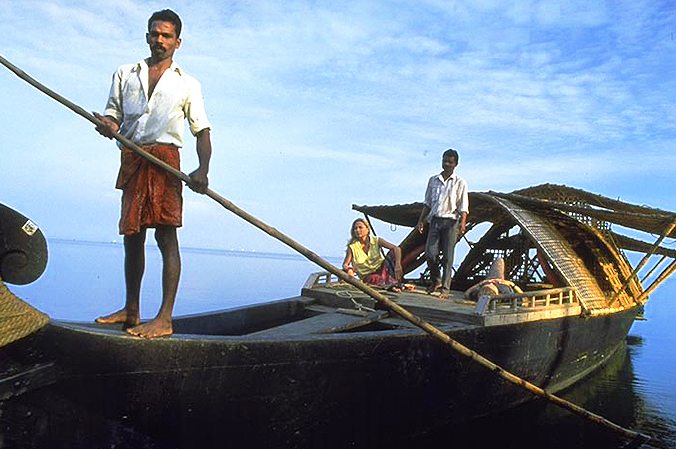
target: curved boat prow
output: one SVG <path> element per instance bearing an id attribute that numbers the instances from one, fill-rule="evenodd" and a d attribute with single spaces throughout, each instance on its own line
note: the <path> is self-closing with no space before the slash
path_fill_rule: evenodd
<path id="1" fill-rule="evenodd" d="M 48 256 L 47 246 L 45 238 L 38 226 L 29 219 L 18 212 L 0 203 L 0 278 L 8 283 L 20 285 L 28 284 L 38 279 L 42 274 L 46 267 Z"/>
<path id="2" fill-rule="evenodd" d="M 18 212 L 0 203 L 0 347 L 7 345 L 32 333 L 46 324 L 49 320 L 48 316 L 34 308 L 12 294 L 5 286 L 4 282 L 21 285 L 31 283 L 40 277 L 45 269 L 47 261 L 47 246 L 45 238 L 39 228 L 30 220 Z"/>

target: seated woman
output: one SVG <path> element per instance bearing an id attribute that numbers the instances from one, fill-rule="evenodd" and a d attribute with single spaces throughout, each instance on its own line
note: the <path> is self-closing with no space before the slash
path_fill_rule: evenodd
<path id="1" fill-rule="evenodd" d="M 403 272 L 401 262 L 401 249 L 397 246 L 390 243 L 381 238 L 370 235 L 370 229 L 366 221 L 360 218 L 353 221 L 351 229 L 351 238 L 348 242 L 345 258 L 343 262 L 343 270 L 354 277 L 355 272 L 363 282 L 396 291 L 402 291 L 399 285 Z M 386 258 L 381 251 L 381 247 L 387 248 L 391 251 Z"/>

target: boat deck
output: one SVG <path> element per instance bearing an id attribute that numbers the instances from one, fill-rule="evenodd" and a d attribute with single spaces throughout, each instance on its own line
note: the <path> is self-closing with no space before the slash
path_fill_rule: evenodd
<path id="1" fill-rule="evenodd" d="M 177 317 L 174 321 L 174 334 L 171 339 L 192 338 L 196 335 L 208 335 L 212 338 L 281 339 L 292 337 L 363 331 L 374 331 L 404 329 L 422 332 L 417 326 L 390 312 L 361 290 L 326 273 L 316 273 L 311 275 L 298 297 L 202 314 Z M 574 288 L 553 288 L 522 293 L 480 297 L 478 301 L 467 300 L 462 292 L 453 290 L 447 298 L 429 294 L 421 288 L 396 292 L 381 290 L 383 295 L 423 320 L 445 331 L 467 328 L 496 326 L 581 315 L 582 309 Z M 61 327 L 88 332 L 113 332 L 111 336 L 122 335 L 119 324 L 77 323 L 59 322 Z"/>
<path id="2" fill-rule="evenodd" d="M 424 320 L 436 325 L 447 326 L 489 326 L 579 315 L 583 312 L 573 288 L 561 288 L 530 291 L 522 294 L 501 295 L 490 297 L 484 297 L 477 301 L 467 300 L 462 291 L 452 291 L 448 297 L 441 297 L 437 294 L 429 294 L 423 289 L 417 288 L 412 290 L 407 289 L 401 292 L 381 291 L 391 300 Z M 326 273 L 318 273 L 310 277 L 303 290 L 302 295 L 316 300 L 318 304 L 344 312 L 349 311 L 354 313 L 374 311 L 377 307 L 376 301 L 350 284 L 333 279 Z"/>
<path id="3" fill-rule="evenodd" d="M 420 289 L 406 290 L 398 293 L 384 290 L 380 292 L 397 304 L 426 320 L 444 322 L 456 321 L 468 324 L 483 324 L 475 312 L 476 302 L 466 300 L 462 292 L 453 291 L 448 298 L 441 298 L 437 295 L 431 295 Z M 303 290 L 303 296 L 314 298 L 321 304 L 327 306 L 339 307 L 345 310 L 352 310 L 356 312 L 360 310 L 368 311 L 377 308 L 377 303 L 374 299 L 347 283 L 334 283 L 330 285 L 318 285 Z"/>

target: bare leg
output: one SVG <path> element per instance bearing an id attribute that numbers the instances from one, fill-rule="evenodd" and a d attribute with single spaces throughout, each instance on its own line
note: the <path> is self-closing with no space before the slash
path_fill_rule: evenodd
<path id="1" fill-rule="evenodd" d="M 155 232 L 155 237 L 162 255 L 163 264 L 162 287 L 163 291 L 162 304 L 160 310 L 154 319 L 146 323 L 127 329 L 128 333 L 142 337 L 148 338 L 152 338 L 164 336 L 172 334 L 173 330 L 172 325 L 172 313 L 179 282 L 181 267 L 181 263 L 176 228 L 172 226 L 158 226 Z"/>
<path id="2" fill-rule="evenodd" d="M 140 233 L 129 236 L 124 236 L 125 260 L 125 269 L 126 299 L 124 308 L 112 314 L 97 318 L 95 322 L 104 323 L 124 323 L 124 328 L 132 327 L 140 324 L 140 314 L 139 310 L 141 282 L 144 273 L 145 263 L 145 254 L 144 250 L 145 236 L 145 228 Z"/>

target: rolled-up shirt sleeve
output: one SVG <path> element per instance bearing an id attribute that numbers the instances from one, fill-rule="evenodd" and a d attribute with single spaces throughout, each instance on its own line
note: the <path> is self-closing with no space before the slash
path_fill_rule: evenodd
<path id="1" fill-rule="evenodd" d="M 119 69 L 113 74 L 110 91 L 103 116 L 113 117 L 118 124 L 122 124 L 123 112 L 121 99 L 122 97 L 121 93 L 122 89 L 122 76 L 121 69 Z"/>
<path id="2" fill-rule="evenodd" d="M 187 119 L 191 133 L 195 136 L 201 131 L 205 129 L 211 129 L 212 126 L 207 117 L 200 83 L 193 78 L 190 81 L 189 94 L 184 106 L 184 114 Z"/>
<path id="3" fill-rule="evenodd" d="M 459 187 L 459 197 L 457 210 L 462 213 L 463 212 L 469 214 L 469 206 L 468 187 L 466 181 L 463 179 Z"/>

